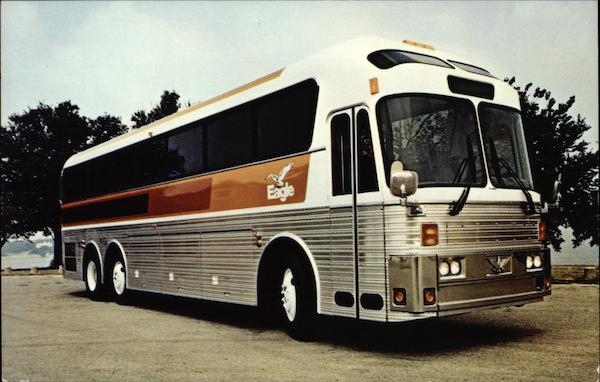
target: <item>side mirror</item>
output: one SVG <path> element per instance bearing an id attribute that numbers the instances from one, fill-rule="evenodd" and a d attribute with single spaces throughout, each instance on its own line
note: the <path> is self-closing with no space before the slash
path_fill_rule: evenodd
<path id="1" fill-rule="evenodd" d="M 562 182 L 561 179 L 563 174 L 559 173 L 557 178 L 554 183 L 553 189 L 552 200 L 551 202 L 554 204 L 558 204 L 559 203 L 562 196 L 561 195 L 560 190 Z"/>
<path id="2" fill-rule="evenodd" d="M 417 191 L 418 185 L 418 175 L 416 172 L 408 170 L 404 170 L 402 162 L 398 161 L 394 161 L 391 166 L 390 175 L 390 188 L 392 193 L 397 196 L 404 198 L 413 194 Z"/>
<path id="3" fill-rule="evenodd" d="M 563 175 L 559 173 L 557 178 L 554 183 L 553 190 L 552 198 L 550 203 L 545 202 L 541 211 L 542 213 L 547 214 L 551 209 L 555 209 L 559 208 L 560 201 L 562 197 L 560 190 L 562 182 L 561 179 Z"/>

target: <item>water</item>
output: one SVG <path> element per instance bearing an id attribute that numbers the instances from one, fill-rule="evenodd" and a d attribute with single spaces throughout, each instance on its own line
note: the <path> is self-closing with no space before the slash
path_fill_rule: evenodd
<path id="1" fill-rule="evenodd" d="M 26 253 L 21 253 L 17 254 L 11 255 L 1 257 L 1 268 L 11 267 L 13 270 L 24 269 L 29 269 L 33 267 L 44 268 L 49 267 L 51 262 L 53 259 L 53 254 L 49 254 L 48 256 L 30 255 Z"/>
<path id="2" fill-rule="evenodd" d="M 39 233 L 26 240 L 20 239 L 14 240 L 10 240 L 1 248 L 1 268 L 11 267 L 13 269 L 29 269 L 33 267 L 44 268 L 49 266 L 53 258 L 53 239 Z"/>
<path id="3" fill-rule="evenodd" d="M 551 256 L 551 263 L 555 265 L 599 265 L 599 260 L 598 247 L 586 248 L 578 249 L 565 248 L 563 243 L 563 250 L 560 252 L 552 251 Z"/>

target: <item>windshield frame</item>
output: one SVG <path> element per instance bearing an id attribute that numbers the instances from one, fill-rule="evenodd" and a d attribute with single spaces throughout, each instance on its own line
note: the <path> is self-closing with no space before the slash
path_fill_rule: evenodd
<path id="1" fill-rule="evenodd" d="M 472 114 L 475 130 L 477 137 L 477 142 L 472 144 L 479 150 L 479 165 L 483 174 L 482 178 L 479 182 L 465 183 L 453 183 L 419 184 L 419 188 L 432 188 L 441 187 L 450 188 L 448 187 L 462 188 L 468 186 L 474 188 L 485 188 L 489 181 L 489 176 L 485 156 L 486 154 L 482 145 L 482 132 L 480 127 L 478 111 L 473 101 L 467 98 L 451 96 L 442 94 L 415 92 L 399 93 L 387 95 L 381 98 L 377 101 L 376 108 L 377 129 L 379 136 L 381 154 L 381 158 L 384 167 L 385 181 L 388 187 L 390 182 L 390 166 L 387 162 L 387 150 L 384 143 L 383 118 L 384 118 L 382 109 L 388 100 L 393 98 L 410 97 L 424 97 L 449 101 L 457 101 L 465 103 Z"/>
<path id="2" fill-rule="evenodd" d="M 529 170 L 530 179 L 526 179 L 518 178 L 525 185 L 524 189 L 531 191 L 535 191 L 533 179 L 533 173 L 531 169 L 531 163 L 529 159 L 529 154 L 523 121 L 521 110 L 509 106 L 482 101 L 477 106 L 478 123 L 482 139 L 486 165 L 486 171 L 490 184 L 497 189 L 522 189 L 518 184 L 514 185 L 500 184 L 492 177 L 491 164 L 488 160 L 488 151 L 486 147 L 484 139 L 485 133 L 485 129 L 482 123 L 481 116 L 482 107 L 491 107 L 497 109 L 517 113 L 521 121 L 521 131 L 523 139 L 524 151 L 524 158 L 518 158 L 524 161 Z M 513 168 L 512 170 L 519 176 L 519 169 Z M 512 180 L 512 177 L 506 176 L 502 178 L 508 178 Z"/>

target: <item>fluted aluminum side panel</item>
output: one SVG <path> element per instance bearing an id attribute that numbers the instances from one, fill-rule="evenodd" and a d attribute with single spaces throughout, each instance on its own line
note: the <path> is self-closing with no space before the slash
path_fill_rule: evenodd
<path id="1" fill-rule="evenodd" d="M 141 233 L 126 237 L 120 242 L 124 248 L 127 260 L 127 272 L 128 278 L 127 283 L 129 287 L 147 289 L 160 291 L 162 286 L 163 278 L 161 268 L 161 256 L 160 237 L 155 233 L 156 229 L 151 231 L 155 232 L 148 232 L 145 235 Z M 137 271 L 139 277 L 134 277 L 134 271 Z"/>
<path id="2" fill-rule="evenodd" d="M 191 232 L 187 233 L 168 233 L 168 230 L 164 230 L 160 235 L 160 274 L 162 282 L 161 291 L 165 293 L 173 293 L 193 295 L 202 295 L 204 290 L 201 280 L 202 272 L 200 240 L 200 234 Z M 130 273 L 134 270 L 130 265 Z"/>
<path id="3" fill-rule="evenodd" d="M 384 304 L 381 310 L 364 309 L 361 305 L 359 313 L 361 318 L 372 320 L 385 321 L 387 318 L 387 286 L 385 246 L 383 208 L 382 206 L 357 207 L 358 256 L 359 290 L 360 295 L 366 293 L 379 295 L 382 299 Z"/>
<path id="4" fill-rule="evenodd" d="M 201 266 L 202 272 L 203 297 L 214 300 L 225 300 L 238 303 L 251 304 L 256 304 L 256 286 L 258 265 L 261 252 L 252 243 L 253 232 L 249 230 L 203 233 L 201 246 L 202 262 Z"/>
<path id="5" fill-rule="evenodd" d="M 327 302 L 322 302 L 324 308 L 329 312 L 333 312 L 337 315 L 349 317 L 356 317 L 356 306 L 346 307 L 338 306 L 330 296 L 334 297 L 336 292 L 346 292 L 354 296 L 355 304 L 359 303 L 359 298 L 355 295 L 354 246 L 353 210 L 350 206 L 346 208 L 337 208 L 331 210 L 331 222 L 330 241 L 331 245 L 330 264 L 330 277 L 327 281 L 327 289 L 330 294 Z"/>
<path id="6" fill-rule="evenodd" d="M 335 304 L 334 297 L 337 285 L 346 285 L 345 289 L 353 293 L 352 217 L 351 208 L 339 215 L 340 223 L 331 221 L 329 208 L 318 208 L 256 214 L 173 222 L 141 224 L 111 228 L 97 228 L 67 231 L 63 234 L 65 240 L 96 240 L 104 257 L 109 240 L 117 239 L 123 247 L 128 265 L 128 286 L 138 289 L 194 296 L 214 300 L 234 302 L 245 304 L 256 304 L 256 279 L 260 257 L 266 243 L 275 235 L 286 232 L 300 237 L 312 253 L 320 279 L 320 288 L 321 313 L 328 314 L 354 315 L 354 308 L 343 308 Z M 339 254 L 332 256 L 332 244 L 331 225 L 345 236 L 339 241 L 342 249 Z M 254 247 L 252 241 L 253 232 L 262 232 L 262 248 Z M 81 265 L 75 277 L 81 280 Z M 213 285 L 213 276 L 218 276 L 218 285 Z M 338 270 L 342 272 L 342 277 L 338 278 Z M 174 281 L 168 279 L 172 272 Z M 139 277 L 135 277 L 136 269 Z"/>

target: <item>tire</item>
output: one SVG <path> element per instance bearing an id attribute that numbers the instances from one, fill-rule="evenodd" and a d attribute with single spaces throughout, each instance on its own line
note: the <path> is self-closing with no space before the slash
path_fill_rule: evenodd
<path id="1" fill-rule="evenodd" d="M 110 296 L 116 301 L 120 303 L 124 302 L 127 294 L 126 283 L 127 277 L 125 263 L 120 255 L 110 262 L 106 272 L 106 283 L 108 287 Z"/>
<path id="2" fill-rule="evenodd" d="M 297 340 L 304 341 L 313 339 L 316 331 L 316 295 L 314 283 L 311 270 L 296 256 L 295 256 L 284 262 L 280 272 L 279 284 L 281 293 L 280 304 L 280 316 L 285 325 L 287 331 L 291 337 Z"/>
<path id="3" fill-rule="evenodd" d="M 87 294 L 93 299 L 96 299 L 102 296 L 103 289 L 103 285 L 101 281 L 101 270 L 98 258 L 95 256 L 87 256 L 84 263 L 83 272 L 83 276 Z"/>

